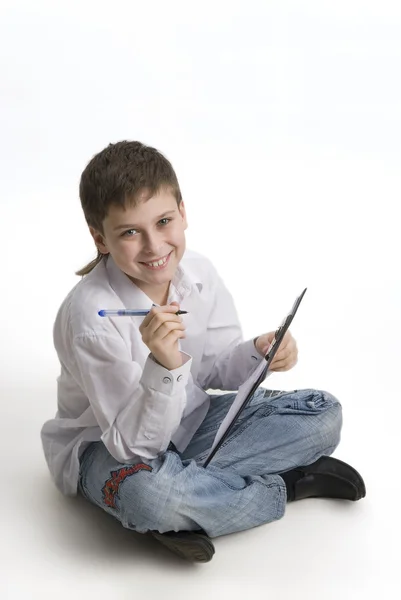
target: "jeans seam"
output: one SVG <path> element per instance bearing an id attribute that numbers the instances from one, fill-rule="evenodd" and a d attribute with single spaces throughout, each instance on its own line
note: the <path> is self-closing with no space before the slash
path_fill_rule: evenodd
<path id="1" fill-rule="evenodd" d="M 236 487 L 232 486 L 228 483 L 215 475 L 212 472 L 208 471 L 209 476 L 213 478 L 215 480 L 222 484 L 233 491 L 241 491 Z"/>
<path id="2" fill-rule="evenodd" d="M 276 484 L 278 488 L 279 492 L 276 503 L 275 520 L 278 520 L 282 515 L 284 511 L 283 510 L 281 514 L 279 514 L 279 508 L 281 504 L 281 499 L 283 500 L 284 508 L 285 510 L 285 506 L 287 498 L 287 494 L 286 487 L 284 481 L 283 482 L 283 486 L 279 483 Z"/>
<path id="3" fill-rule="evenodd" d="M 220 447 L 221 448 L 219 449 L 224 448 L 228 445 L 233 441 L 247 429 L 252 425 L 252 423 L 249 419 L 245 424 L 245 426 L 241 428 L 238 428 L 236 432 L 232 433 L 227 439 Z"/>

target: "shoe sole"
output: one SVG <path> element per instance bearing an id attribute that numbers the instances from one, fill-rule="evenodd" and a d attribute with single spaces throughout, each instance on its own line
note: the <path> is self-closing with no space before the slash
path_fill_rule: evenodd
<path id="1" fill-rule="evenodd" d="M 187 538 L 180 537 L 178 532 L 176 537 L 170 533 L 167 535 L 156 532 L 151 532 L 151 535 L 173 553 L 182 558 L 188 561 L 205 563 L 210 561 L 215 553 L 215 549 L 210 539 L 199 534 Z"/>
<path id="2" fill-rule="evenodd" d="M 356 490 L 356 495 L 355 502 L 366 496 L 366 488 L 362 476 L 352 467 L 346 463 L 336 458 L 325 456 L 320 457 L 314 464 L 304 467 L 305 472 L 310 473 L 333 475 L 343 480 L 348 480 Z"/>

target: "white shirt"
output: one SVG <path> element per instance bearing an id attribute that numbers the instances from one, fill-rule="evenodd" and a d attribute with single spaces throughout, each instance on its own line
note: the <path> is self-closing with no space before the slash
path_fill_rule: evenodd
<path id="1" fill-rule="evenodd" d="M 66 495 L 76 495 L 79 472 L 79 457 L 90 442 L 102 440 L 112 456 L 119 462 L 132 464 L 143 459 L 152 459 L 166 450 L 171 440 L 180 452 L 185 449 L 207 413 L 209 406 L 208 389 L 235 391 L 263 358 L 256 350 L 252 339 L 244 342 L 233 300 L 210 260 L 187 249 L 170 284 L 168 302 L 178 301 L 181 309 L 189 312 L 183 316 L 186 327 L 186 338 L 179 340 L 185 363 L 177 369 L 169 370 L 155 362 L 139 331 L 143 317 L 124 317 L 106 318 L 98 316 L 98 310 L 126 308 L 150 309 L 153 301 L 116 266 L 111 256 L 105 258 L 71 290 L 59 309 L 54 326 L 54 343 L 61 365 L 61 373 L 58 379 L 58 410 L 55 418 L 44 424 L 41 435 L 45 456 L 55 484 Z"/>

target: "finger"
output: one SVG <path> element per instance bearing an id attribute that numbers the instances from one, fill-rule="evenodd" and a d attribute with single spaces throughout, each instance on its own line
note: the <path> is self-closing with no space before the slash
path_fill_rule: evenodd
<path id="1" fill-rule="evenodd" d="M 289 367 L 285 361 L 280 361 L 279 363 L 273 364 L 270 366 L 270 370 L 275 372 L 280 371 L 284 371 L 289 370 L 290 367 Z"/>
<path id="2" fill-rule="evenodd" d="M 295 341 L 290 333 L 287 331 L 282 340 L 280 345 L 280 349 L 284 349 L 292 347 L 292 346 Z"/>
<path id="3" fill-rule="evenodd" d="M 287 331 L 284 336 L 281 342 L 280 347 L 281 348 L 286 348 L 290 346 L 295 340 L 294 339 L 289 331 Z"/>
<path id="4" fill-rule="evenodd" d="M 277 352 L 273 359 L 272 364 L 274 364 L 278 362 L 289 361 L 292 353 L 287 350 L 281 350 Z"/>
<path id="5" fill-rule="evenodd" d="M 166 337 L 169 342 L 171 339 L 171 343 L 174 344 L 177 339 L 185 338 L 186 336 L 186 332 L 182 330 L 173 330 L 169 332 Z"/>
<path id="6" fill-rule="evenodd" d="M 183 323 L 182 317 L 173 313 L 156 313 L 153 317 L 147 326 L 141 326 L 140 329 L 142 336 L 142 338 L 145 343 L 150 340 L 155 335 L 156 331 L 166 323 L 175 323 L 176 327 L 180 326 L 185 329 L 185 325 Z"/>
<path id="7" fill-rule="evenodd" d="M 179 330 L 172 330 L 167 333 L 164 337 L 158 338 L 157 337 L 156 342 L 160 344 L 161 341 L 163 344 L 163 349 L 166 350 L 166 347 L 173 347 L 177 340 L 186 337 L 186 335 L 185 331 Z"/>
<path id="8" fill-rule="evenodd" d="M 282 357 L 284 353 L 288 356 L 293 355 L 297 355 L 298 349 L 297 351 L 297 346 L 295 340 L 291 337 L 284 346 L 280 345 L 276 356 L 278 356 Z"/>
<path id="9" fill-rule="evenodd" d="M 143 329 L 148 326 L 151 321 L 155 315 L 159 312 L 161 312 L 161 307 L 159 307 L 153 306 L 149 312 L 143 320 L 139 328 L 140 330 Z"/>
<path id="10" fill-rule="evenodd" d="M 297 363 L 297 359 L 293 357 L 290 359 L 282 360 L 275 362 L 273 361 L 272 365 L 270 366 L 270 370 L 275 371 L 285 371 L 289 370 L 294 367 Z"/>
<path id="11" fill-rule="evenodd" d="M 286 351 L 279 351 L 281 352 L 277 352 L 272 362 L 272 364 L 280 362 L 285 362 L 283 361 L 289 362 L 293 353 Z"/>
<path id="12" fill-rule="evenodd" d="M 271 347 L 271 343 L 268 343 L 267 345 L 263 347 L 263 353 L 267 353 L 270 349 Z M 277 355 L 280 350 L 280 352 L 282 351 L 281 344 L 280 344 L 277 349 L 276 354 Z"/>
<path id="13" fill-rule="evenodd" d="M 147 334 L 156 341 L 162 339 L 167 336 L 171 332 L 177 330 L 185 331 L 186 328 L 184 323 L 182 322 L 182 318 L 178 316 L 176 319 L 181 319 L 181 321 L 169 320 L 163 320 L 160 324 L 157 320 L 154 324 L 152 320 L 152 322 L 148 327 L 146 333 Z"/>
<path id="14" fill-rule="evenodd" d="M 285 360 L 282 360 L 278 361 L 273 361 L 270 366 L 270 370 L 276 370 L 277 368 L 281 368 L 286 365 L 286 361 Z"/>
<path id="15" fill-rule="evenodd" d="M 142 322 L 139 330 L 141 331 L 149 325 L 155 316 L 160 313 L 168 313 L 174 315 L 179 309 L 178 303 L 175 305 L 166 305 L 158 307 L 156 306 L 152 307 L 148 314 Z"/>
<path id="16" fill-rule="evenodd" d="M 172 331 L 177 329 L 184 331 L 185 329 L 185 324 L 181 322 L 177 321 L 169 321 L 171 320 L 162 321 L 154 320 L 148 327 L 143 334 L 149 339 L 158 340 L 162 339 Z"/>
<path id="17" fill-rule="evenodd" d="M 278 346 L 277 353 L 287 349 L 289 345 L 288 343 L 288 339 L 287 341 L 283 338 L 279 344 Z"/>

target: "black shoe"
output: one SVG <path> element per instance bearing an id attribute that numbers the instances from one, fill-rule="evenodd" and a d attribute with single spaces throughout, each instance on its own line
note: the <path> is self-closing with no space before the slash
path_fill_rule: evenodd
<path id="1" fill-rule="evenodd" d="M 204 532 L 198 533 L 199 532 L 183 531 L 175 532 L 173 531 L 162 534 L 156 531 L 151 531 L 150 534 L 171 551 L 182 558 L 194 562 L 209 562 L 212 558 L 215 552 L 214 545 Z"/>
<path id="2" fill-rule="evenodd" d="M 313 497 L 321 497 L 345 499 L 353 501 L 361 500 L 366 494 L 366 490 L 364 482 L 360 474 L 353 468 L 349 465 L 337 459 L 327 456 L 323 456 L 313 464 L 295 469 L 286 473 L 280 474 L 287 486 L 287 500 L 290 501 Z"/>

